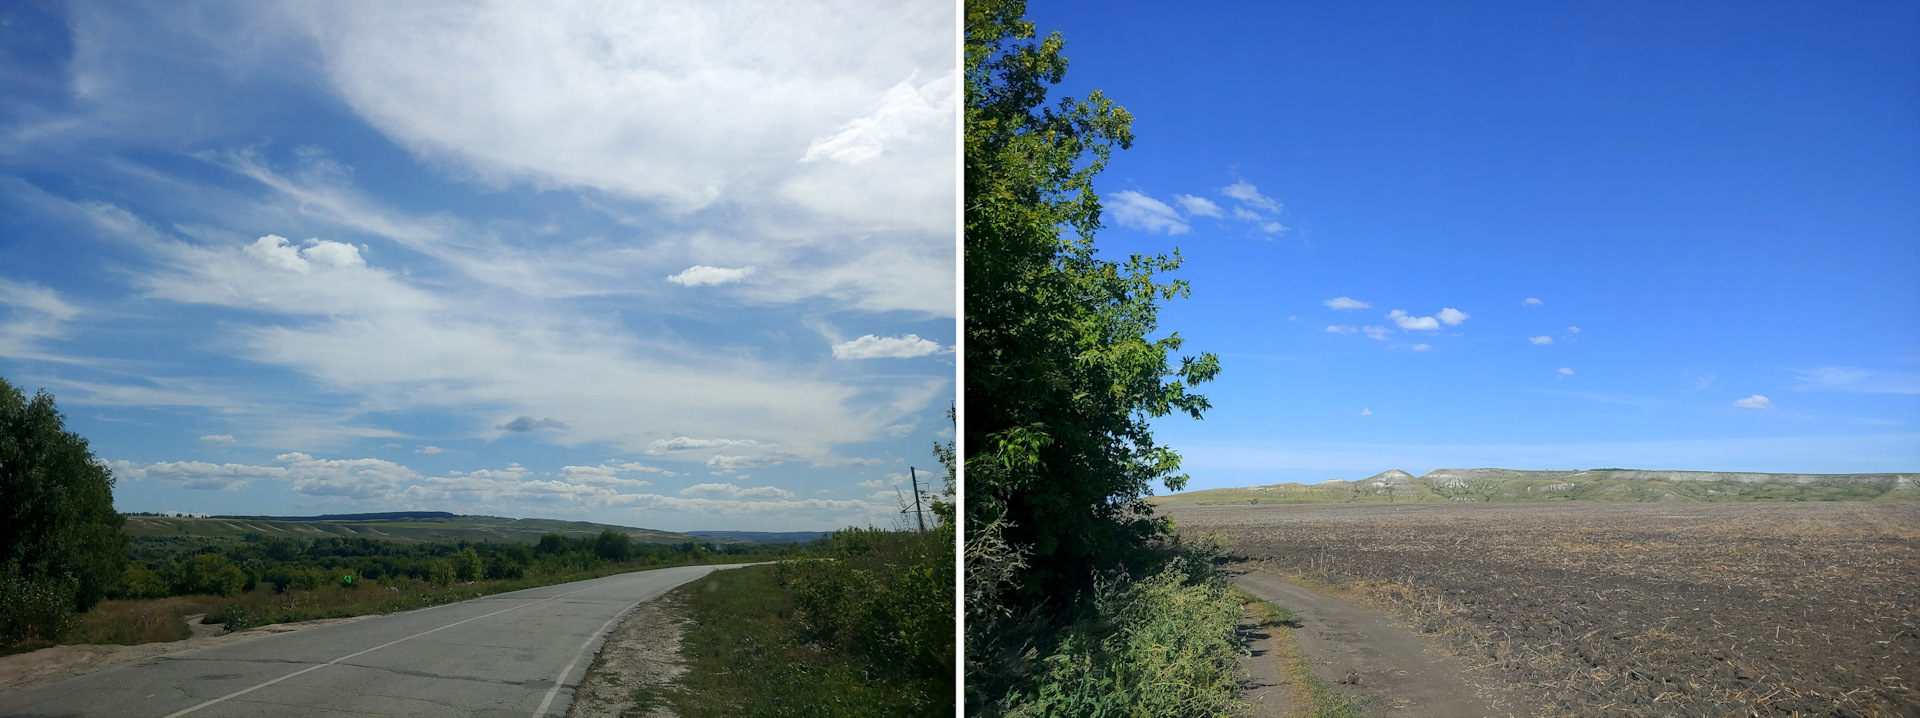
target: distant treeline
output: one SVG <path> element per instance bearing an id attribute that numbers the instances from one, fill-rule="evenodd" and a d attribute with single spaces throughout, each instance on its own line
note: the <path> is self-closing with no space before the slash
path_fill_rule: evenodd
<path id="1" fill-rule="evenodd" d="M 637 544 L 628 535 L 609 530 L 592 537 L 570 538 L 560 534 L 545 534 L 535 545 L 479 543 L 424 543 L 338 537 L 303 539 L 247 534 L 241 544 L 218 549 L 210 545 L 184 551 L 177 545 L 194 539 L 167 537 L 137 537 L 129 547 L 130 562 L 123 580 L 109 590 L 114 598 L 152 598 L 189 594 L 238 595 L 265 583 L 277 592 L 312 589 L 331 584 L 362 582 L 388 583 L 408 578 L 443 586 L 456 582 L 509 579 L 570 574 L 627 562 L 641 566 L 676 563 L 700 563 L 727 557 L 779 555 L 800 550 L 796 547 L 769 550 L 765 547 L 686 543 L 672 544 Z"/>

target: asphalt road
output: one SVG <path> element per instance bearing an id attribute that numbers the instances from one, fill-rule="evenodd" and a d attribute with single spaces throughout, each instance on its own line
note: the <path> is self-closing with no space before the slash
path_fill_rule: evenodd
<path id="1" fill-rule="evenodd" d="M 0 716 L 97 716 L 153 718 L 247 716 L 346 716 L 369 715 L 527 717 L 564 714 L 603 634 L 628 609 L 724 566 L 688 566 L 637 572 L 491 596 L 465 602 L 168 654 L 150 661 L 113 668 L 54 683 L 0 692 Z"/>

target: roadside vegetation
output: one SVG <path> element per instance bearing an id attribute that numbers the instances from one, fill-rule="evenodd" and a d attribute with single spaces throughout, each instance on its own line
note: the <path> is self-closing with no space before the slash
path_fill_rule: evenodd
<path id="1" fill-rule="evenodd" d="M 848 528 L 812 543 L 806 554 L 770 565 L 727 570 L 677 590 L 689 625 L 681 643 L 688 670 L 671 689 L 643 688 L 633 698 L 640 714 L 664 700 L 682 718 L 749 716 L 944 717 L 954 715 L 956 645 L 955 640 L 955 453 L 951 442 L 933 448 L 946 469 L 944 498 L 931 503 L 937 522 L 923 531 Z"/>
<path id="2" fill-rule="evenodd" d="M 1234 712 L 1242 644 L 1235 628 L 1241 609 L 1215 569 L 1219 547 L 1181 543 L 1145 500 L 1157 482 L 1177 491 L 1185 482 L 1177 452 L 1154 443 L 1148 422 L 1177 412 L 1198 419 L 1210 404 L 1188 388 L 1215 377 L 1218 358 L 1206 353 L 1170 361 L 1184 343 L 1177 334 L 1158 335 L 1158 304 L 1187 294 L 1187 284 L 1155 277 L 1180 267 L 1179 253 L 1104 261 L 1093 243 L 1103 211 L 1092 184 L 1114 150 L 1131 145 L 1131 115 L 1098 92 L 1047 105 L 1047 88 L 1064 78 L 1063 40 L 1056 34 L 1037 42 L 1022 0 L 969 0 L 966 6 L 965 252 L 966 272 L 966 501 L 967 713 L 985 716 L 1202 716 Z"/>
<path id="3" fill-rule="evenodd" d="M 720 572 L 682 588 L 690 624 L 681 644 L 689 669 L 677 686 L 659 694 L 683 718 L 739 716 L 952 716 L 954 703 L 954 532 L 946 522 L 925 532 L 847 529 L 817 543 L 814 557 Z"/>

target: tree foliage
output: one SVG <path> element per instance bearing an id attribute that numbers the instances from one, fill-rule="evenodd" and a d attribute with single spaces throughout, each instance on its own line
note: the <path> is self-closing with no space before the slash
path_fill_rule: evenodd
<path id="1" fill-rule="evenodd" d="M 71 610 L 86 610 L 105 597 L 109 589 L 121 580 L 126 565 L 124 519 L 112 506 L 113 475 L 92 454 L 85 439 L 67 430 L 52 396 L 42 391 L 29 400 L 6 380 L 0 378 L 0 574 L 29 582 L 45 582 L 72 587 L 67 599 Z"/>
<path id="2" fill-rule="evenodd" d="M 997 531 L 1014 558 L 1024 557 L 1022 568 L 1008 572 L 1003 600 L 1028 607 L 1088 590 L 1099 571 L 1122 566 L 1145 542 L 1167 529 L 1144 501 L 1157 480 L 1176 490 L 1185 483 L 1176 452 L 1153 441 L 1149 421 L 1178 411 L 1198 419 L 1210 404 L 1188 387 L 1214 378 L 1220 366 L 1212 353 L 1168 360 L 1184 343 L 1176 333 L 1155 339 L 1159 303 L 1188 294 L 1187 283 L 1155 278 L 1180 266 L 1180 255 L 1135 255 L 1122 262 L 1101 260 L 1093 243 L 1103 213 L 1092 183 L 1115 149 L 1131 146 L 1130 114 L 1098 91 L 1045 105 L 1048 88 L 1063 78 L 1067 65 L 1058 33 L 1036 43 L 1023 0 L 969 0 L 966 13 L 965 219 L 967 408 L 965 434 L 969 544 L 976 529 Z"/>

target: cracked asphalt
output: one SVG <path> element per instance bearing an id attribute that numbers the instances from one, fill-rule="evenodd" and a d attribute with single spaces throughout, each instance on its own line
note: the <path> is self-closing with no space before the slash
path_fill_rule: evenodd
<path id="1" fill-rule="evenodd" d="M 605 630 L 628 609 L 723 567 L 687 566 L 636 572 L 491 596 L 454 604 L 263 637 L 239 643 L 186 650 L 53 683 L 0 692 L 0 717 L 94 716 L 156 718 L 248 716 L 371 716 L 375 715 L 517 717 L 564 714 Z"/>

